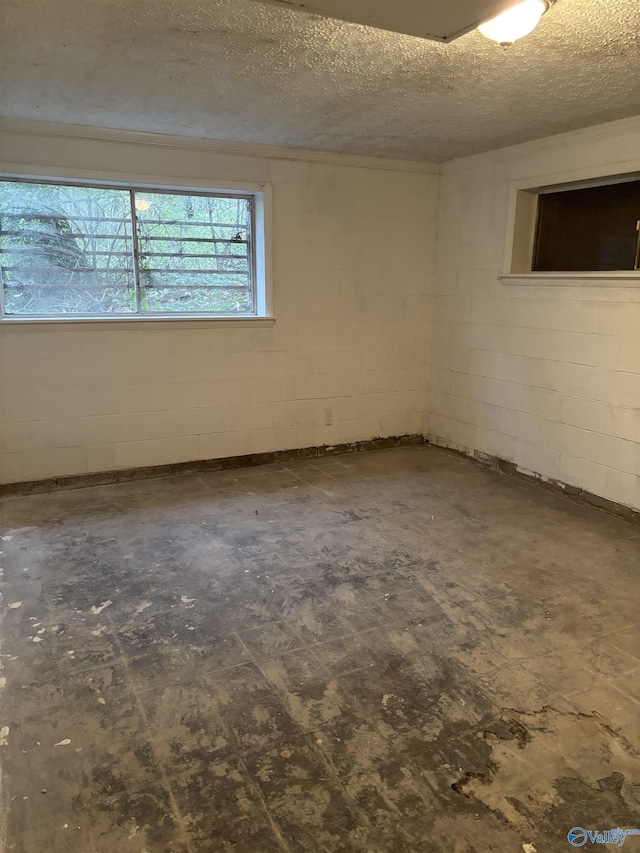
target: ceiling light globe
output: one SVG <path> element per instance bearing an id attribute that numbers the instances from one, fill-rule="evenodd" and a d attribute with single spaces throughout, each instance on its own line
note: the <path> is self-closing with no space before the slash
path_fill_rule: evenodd
<path id="1" fill-rule="evenodd" d="M 509 45 L 532 32 L 539 22 L 541 17 L 547 10 L 549 4 L 544 0 L 524 0 L 508 10 L 479 26 L 478 30 L 486 37 L 502 45 Z"/>

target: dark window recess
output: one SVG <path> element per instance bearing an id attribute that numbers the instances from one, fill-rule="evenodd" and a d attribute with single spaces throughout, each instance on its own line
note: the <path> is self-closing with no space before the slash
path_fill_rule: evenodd
<path id="1" fill-rule="evenodd" d="M 633 270 L 638 264 L 638 235 L 637 226 L 640 216 L 640 179 L 627 182 L 567 191 L 540 194 L 539 198 L 538 215 L 532 271 L 578 271 Z"/>

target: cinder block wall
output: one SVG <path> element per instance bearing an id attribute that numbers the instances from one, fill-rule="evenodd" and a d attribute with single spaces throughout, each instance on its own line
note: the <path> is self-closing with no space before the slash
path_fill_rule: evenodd
<path id="1" fill-rule="evenodd" d="M 438 169 L 426 165 L 291 152 L 294 159 L 283 159 L 287 152 L 244 146 L 221 149 L 207 141 L 104 132 L 70 127 L 6 123 L 0 141 L 0 171 L 188 186 L 207 181 L 270 182 L 273 196 L 273 284 L 276 321 L 235 325 L 206 321 L 195 322 L 3 325 L 0 329 L 0 481 L 5 483 L 367 439 L 374 437 L 423 432 L 426 403 L 427 341 L 430 329 L 428 306 L 434 267 Z"/>
<path id="2" fill-rule="evenodd" d="M 535 285 L 497 279 L 503 269 L 511 181 L 529 180 L 545 185 L 640 170 L 640 120 L 628 120 L 448 163 L 442 168 L 438 226 L 438 253 L 431 353 L 428 434 L 432 440 L 469 451 L 477 450 L 512 461 L 524 470 L 569 484 L 632 507 L 640 509 L 640 278 L 633 281 L 554 280 Z"/>
<path id="3" fill-rule="evenodd" d="M 636 282 L 572 280 L 533 285 L 501 281 L 511 182 L 526 179 L 549 184 L 640 169 L 640 122 L 623 121 L 445 164 L 441 170 L 425 165 L 239 146 L 221 148 L 206 141 L 116 133 L 60 126 L 8 123 L 0 137 L 1 171 L 190 186 L 195 182 L 238 181 L 267 182 L 273 186 L 273 265 L 275 321 L 231 326 L 213 323 L 3 325 L 0 329 L 0 483 L 350 441 L 424 431 L 435 442 L 506 458 L 526 470 L 640 509 L 640 288 Z"/>

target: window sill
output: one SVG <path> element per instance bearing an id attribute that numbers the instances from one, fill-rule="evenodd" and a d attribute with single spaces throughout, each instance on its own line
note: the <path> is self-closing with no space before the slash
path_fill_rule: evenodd
<path id="1" fill-rule="evenodd" d="M 212 325 L 226 325 L 239 327 L 272 326 L 276 320 L 275 316 L 226 316 L 210 317 L 195 315 L 183 315 L 179 316 L 167 316 L 95 317 L 0 317 L 0 325 L 31 326 L 40 326 L 55 327 L 60 326 L 71 327 L 88 326 L 114 330 L 126 328 L 132 325 L 157 326 L 165 327 L 169 325 L 174 327 L 186 325 L 190 328 L 210 327 Z"/>
<path id="2" fill-rule="evenodd" d="M 640 287 L 640 270 L 615 271 L 599 271 L 589 272 L 585 271 L 567 272 L 536 272 L 500 274 L 497 278 L 507 285 L 534 285 L 557 286 L 572 286 L 578 281 L 584 286 Z"/>

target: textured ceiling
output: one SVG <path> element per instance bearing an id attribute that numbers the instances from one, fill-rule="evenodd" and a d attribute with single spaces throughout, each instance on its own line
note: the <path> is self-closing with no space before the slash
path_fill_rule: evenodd
<path id="1" fill-rule="evenodd" d="M 447 45 L 242 0 L 4 0 L 0 6 L 0 114 L 7 116 L 291 146 L 437 162 L 640 113 L 640 0 L 558 0 L 533 34 L 505 50 L 474 31 Z"/>

